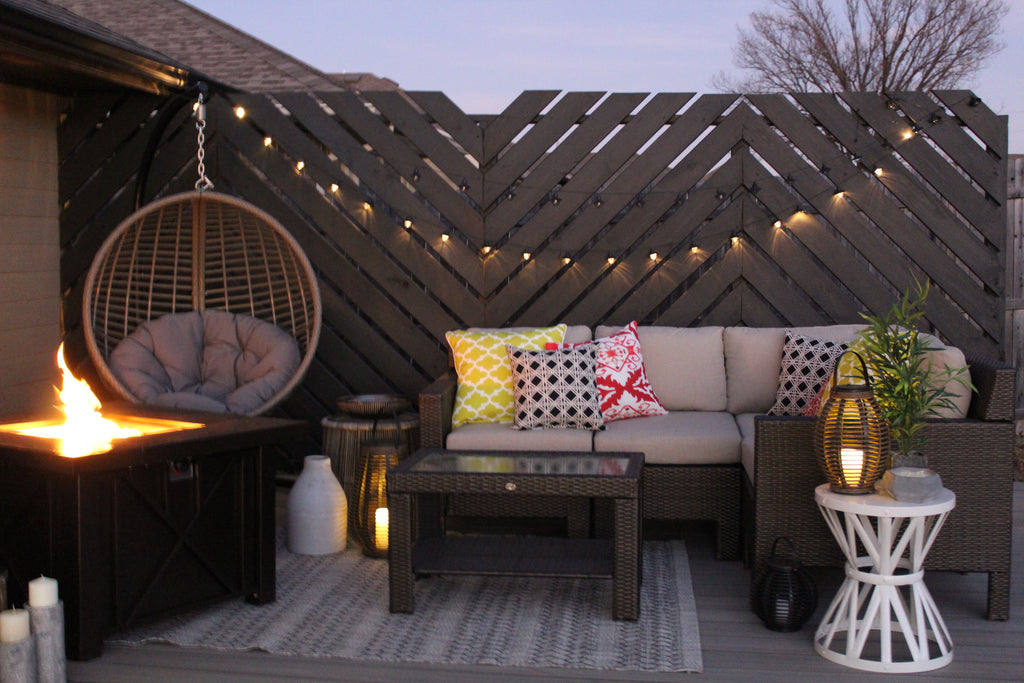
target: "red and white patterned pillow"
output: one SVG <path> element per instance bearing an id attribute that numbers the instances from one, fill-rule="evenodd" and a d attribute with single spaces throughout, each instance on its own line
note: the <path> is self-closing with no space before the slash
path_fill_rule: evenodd
<path id="1" fill-rule="evenodd" d="M 603 337 L 594 341 L 598 346 L 596 377 L 602 415 L 605 423 L 612 421 L 644 416 L 664 415 L 668 412 L 657 397 L 646 375 L 640 343 L 636 332 L 637 324 L 633 321 L 621 330 L 607 337 Z M 549 343 L 545 346 L 549 349 L 570 347 L 576 345 Z"/>

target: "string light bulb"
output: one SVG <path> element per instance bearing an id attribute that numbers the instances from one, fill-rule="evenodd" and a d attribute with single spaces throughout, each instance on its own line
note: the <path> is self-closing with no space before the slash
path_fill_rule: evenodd
<path id="1" fill-rule="evenodd" d="M 413 182 L 417 182 L 419 181 L 421 176 L 419 170 L 417 169 L 413 169 L 411 176 L 411 178 Z"/>
<path id="2" fill-rule="evenodd" d="M 699 248 L 696 244 L 692 244 L 690 248 L 690 252 L 693 254 L 697 254 L 699 250 Z"/>
<path id="3" fill-rule="evenodd" d="M 459 190 L 464 193 L 468 191 L 469 187 L 470 187 L 467 180 L 463 178 L 459 185 Z"/>
<path id="4" fill-rule="evenodd" d="M 740 239 L 739 235 L 733 234 L 731 237 L 731 242 L 734 246 L 739 244 L 740 240 Z"/>
<path id="5" fill-rule="evenodd" d="M 265 147 L 269 147 L 271 146 L 273 142 L 272 137 L 268 136 L 267 135 L 264 139 L 263 143 Z"/>
<path id="6" fill-rule="evenodd" d="M 413 224 L 412 220 L 408 218 L 407 217 L 404 221 L 404 226 L 407 230 L 412 228 Z"/>
<path id="7" fill-rule="evenodd" d="M 781 220 L 777 220 L 773 223 L 773 227 L 777 230 L 781 230 L 783 228 L 783 224 Z"/>
<path id="8" fill-rule="evenodd" d="M 658 257 L 658 252 L 654 251 L 651 251 L 649 255 L 649 259 L 652 261 L 657 261 Z"/>
<path id="9" fill-rule="evenodd" d="M 603 205 L 603 199 L 600 194 L 595 196 L 594 202 L 595 206 L 600 207 Z"/>
<path id="10" fill-rule="evenodd" d="M 442 242 L 448 242 L 451 236 L 447 233 L 443 233 L 442 232 L 441 237 Z"/>
<path id="11" fill-rule="evenodd" d="M 486 245 L 482 247 L 481 252 L 485 255 L 489 255 L 492 251 L 492 247 L 488 245 Z"/>
<path id="12" fill-rule="evenodd" d="M 295 167 L 297 172 L 301 172 L 304 168 L 305 164 L 304 165 L 304 161 L 297 161 Z"/>
<path id="13" fill-rule="evenodd" d="M 531 252 L 525 251 L 522 253 L 522 257 L 523 261 L 529 261 L 532 255 Z"/>
<path id="14" fill-rule="evenodd" d="M 552 195 L 551 202 L 553 205 L 557 206 L 560 202 L 561 201 L 558 193 L 557 192 Z"/>
<path id="15" fill-rule="evenodd" d="M 241 106 L 237 106 L 234 110 L 235 115 L 239 119 L 243 119 L 246 114 L 245 108 Z"/>
<path id="16" fill-rule="evenodd" d="M 333 193 L 337 193 L 339 191 L 339 187 L 337 183 L 332 183 L 330 187 L 330 191 Z"/>
<path id="17" fill-rule="evenodd" d="M 612 255 L 608 255 L 607 260 L 608 265 L 614 265 L 616 261 L 616 258 Z"/>
<path id="18" fill-rule="evenodd" d="M 562 256 L 562 264 L 565 265 L 570 265 L 572 261 L 571 257 L 567 255 Z"/>
<path id="19" fill-rule="evenodd" d="M 363 210 L 368 211 L 372 209 L 373 205 L 369 200 L 364 200 L 363 205 Z"/>
<path id="20" fill-rule="evenodd" d="M 875 167 L 873 171 L 873 174 L 877 177 L 881 177 L 884 173 L 882 168 L 880 167 Z"/>

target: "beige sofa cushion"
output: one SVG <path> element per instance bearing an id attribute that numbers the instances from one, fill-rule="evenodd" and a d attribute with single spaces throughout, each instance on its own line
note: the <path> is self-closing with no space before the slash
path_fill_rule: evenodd
<path id="1" fill-rule="evenodd" d="M 659 400 L 669 410 L 721 411 L 726 409 L 726 379 L 722 336 L 723 328 L 718 326 L 698 327 L 639 326 L 638 335 L 648 378 Z M 595 336 L 599 338 L 613 333 L 621 328 L 598 326 Z"/>
<path id="2" fill-rule="evenodd" d="M 743 413 L 735 417 L 741 438 L 741 449 L 740 462 L 747 476 L 751 482 L 755 482 L 754 474 L 755 454 L 755 423 L 754 418 L 761 413 Z"/>
<path id="3" fill-rule="evenodd" d="M 787 328 L 755 328 L 738 326 L 724 328 L 723 339 L 728 395 L 726 410 L 735 414 L 750 412 L 766 413 L 775 402 L 778 389 L 780 369 Z M 853 324 L 788 328 L 805 337 L 834 341 L 848 342 L 853 340 L 863 324 Z"/>
<path id="4" fill-rule="evenodd" d="M 740 462 L 740 432 L 732 415 L 724 412 L 676 411 L 665 415 L 642 417 L 608 423 L 604 431 L 594 433 L 594 448 L 595 452 L 632 451 L 641 451 L 645 453 L 645 464 L 727 464 Z"/>
<path id="5" fill-rule="evenodd" d="M 446 448 L 456 450 L 502 450 L 523 451 L 527 450 L 584 451 L 590 452 L 593 448 L 591 431 L 583 429 L 542 429 L 516 430 L 511 423 L 473 423 L 461 426 L 453 430 L 447 437 Z"/>

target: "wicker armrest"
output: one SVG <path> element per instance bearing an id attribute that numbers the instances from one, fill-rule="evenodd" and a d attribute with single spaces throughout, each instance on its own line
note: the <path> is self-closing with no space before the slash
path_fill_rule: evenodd
<path id="1" fill-rule="evenodd" d="M 419 395 L 420 441 L 423 448 L 443 448 L 447 437 L 451 430 L 452 420 L 456 391 L 457 379 L 454 373 L 449 373 L 437 379 L 421 391 Z"/>
<path id="2" fill-rule="evenodd" d="M 970 369 L 971 380 L 977 390 L 972 399 L 968 414 L 970 418 L 986 420 L 1013 420 L 1015 407 L 1015 372 L 1012 366 L 990 358 L 972 356 L 967 358 Z"/>

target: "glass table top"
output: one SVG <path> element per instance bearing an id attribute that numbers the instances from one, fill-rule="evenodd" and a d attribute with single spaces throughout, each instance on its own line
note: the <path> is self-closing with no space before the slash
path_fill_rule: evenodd
<path id="1" fill-rule="evenodd" d="M 440 450 L 431 450 L 415 455 L 403 469 L 409 472 L 462 473 L 499 473 L 565 475 L 624 476 L 630 470 L 631 455 L 620 453 L 599 454 L 513 453 L 481 453 L 470 451 L 463 452 Z"/>

